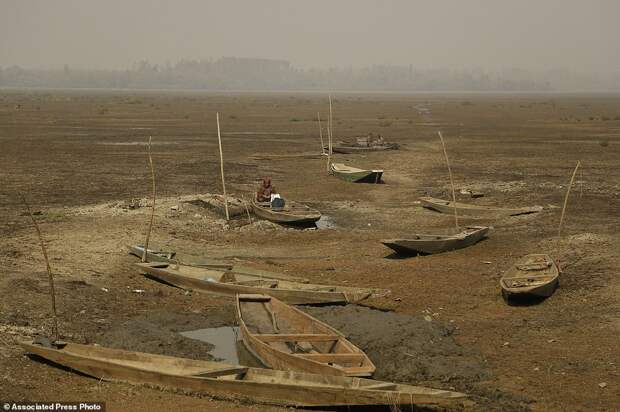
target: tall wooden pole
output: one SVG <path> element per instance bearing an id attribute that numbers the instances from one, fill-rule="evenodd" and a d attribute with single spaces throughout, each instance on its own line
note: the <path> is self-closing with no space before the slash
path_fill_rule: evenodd
<path id="1" fill-rule="evenodd" d="M 317 112 L 317 117 L 318 121 L 319 129 L 321 144 L 321 149 L 323 154 L 325 154 L 325 147 L 322 134 L 322 129 L 321 125 L 320 112 Z"/>
<path id="2" fill-rule="evenodd" d="M 221 175 L 223 191 L 223 195 L 225 208 L 226 220 L 230 220 L 226 190 L 225 184 L 224 169 L 224 165 L 222 148 L 219 117 L 219 111 L 216 115 L 217 126 L 218 140 L 219 147 L 220 163 Z"/>
<path id="3" fill-rule="evenodd" d="M 152 229 L 154 218 L 156 197 L 156 193 L 155 176 L 154 167 L 152 159 L 151 148 L 152 137 L 149 135 L 148 146 L 148 156 L 151 173 L 152 183 L 152 197 L 151 214 L 146 236 L 142 258 L 142 262 L 146 262 L 149 244 L 150 236 Z"/>
<path id="4" fill-rule="evenodd" d="M 442 143 L 443 151 L 449 174 L 451 186 L 452 194 L 452 198 L 454 210 L 455 225 L 457 230 L 459 229 L 458 215 L 457 210 L 456 201 L 455 188 L 453 178 L 449 161 L 445 144 L 443 137 L 439 130 L 438 134 Z"/>
<path id="5" fill-rule="evenodd" d="M 332 124 L 333 120 L 332 113 L 332 102 L 331 95 L 329 95 L 329 107 L 328 128 L 328 137 L 329 141 L 328 146 L 328 153 L 327 170 L 329 174 L 331 167 L 332 145 Z"/>
<path id="6" fill-rule="evenodd" d="M 561 236 L 562 228 L 568 201 L 570 192 L 577 172 L 580 166 L 580 161 L 578 161 L 576 166 L 572 174 L 570 182 L 565 195 L 562 211 L 559 224 L 558 231 L 558 238 Z"/>
<path id="7" fill-rule="evenodd" d="M 46 268 L 48 275 L 50 290 L 51 301 L 53 320 L 53 333 L 54 341 L 57 341 L 59 339 L 58 330 L 58 326 L 56 306 L 55 295 L 54 280 L 50 265 L 44 240 L 43 239 L 42 234 L 37 222 L 32 213 L 28 203 L 23 195 L 21 195 L 22 201 L 26 208 L 27 212 L 30 217 L 35 228 L 38 236 L 44 259 L 46 264 Z"/>

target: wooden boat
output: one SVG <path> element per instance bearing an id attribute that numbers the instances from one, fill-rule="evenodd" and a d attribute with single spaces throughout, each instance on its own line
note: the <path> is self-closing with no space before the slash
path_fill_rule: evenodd
<path id="1" fill-rule="evenodd" d="M 300 203 L 294 201 L 286 200 L 284 208 L 272 208 L 270 202 L 259 202 L 253 199 L 251 205 L 253 212 L 259 217 L 276 223 L 287 224 L 308 224 L 313 223 L 319 220 L 321 216 L 320 212 Z"/>
<path id="2" fill-rule="evenodd" d="M 274 369 L 306 372 L 329 375 L 360 376 L 371 376 L 375 370 L 375 366 L 365 353 L 346 339 L 341 333 L 298 309 L 288 305 L 273 297 L 264 295 L 251 295 L 241 294 L 236 296 L 237 306 L 237 316 L 241 338 L 247 349 L 265 365 Z"/>
<path id="3" fill-rule="evenodd" d="M 559 284 L 559 270 L 557 266 L 548 254 L 529 254 L 519 260 L 504 273 L 500 280 L 500 284 L 504 298 L 508 299 L 519 296 L 526 297 L 547 297 L 552 295 Z"/>
<path id="4" fill-rule="evenodd" d="M 460 408 L 465 404 L 471 404 L 466 395 L 462 393 L 353 377 L 333 376 L 236 366 L 223 363 L 159 355 L 63 342 L 58 342 L 50 347 L 28 341 L 20 343 L 26 352 L 99 380 L 145 385 L 211 397 L 288 406 L 309 407 L 355 406 L 370 405 L 413 405 L 423 407 Z"/>
<path id="5" fill-rule="evenodd" d="M 349 182 L 362 183 L 380 183 L 383 174 L 383 170 L 367 170 L 349 166 L 339 163 L 335 163 L 330 166 L 331 171 L 336 177 Z"/>
<path id="6" fill-rule="evenodd" d="M 188 203 L 213 210 L 221 216 L 226 217 L 226 209 L 223 195 L 215 194 L 211 194 L 209 195 L 201 195 L 195 199 L 186 201 Z M 227 198 L 229 217 L 246 216 L 248 212 L 246 202 L 241 199 L 229 195 Z"/>
<path id="7" fill-rule="evenodd" d="M 474 205 L 456 202 L 457 212 L 459 215 L 477 217 L 489 217 L 512 216 L 535 213 L 542 211 L 543 207 L 539 206 L 516 208 L 502 208 L 478 205 Z M 453 214 L 454 212 L 454 203 L 451 201 L 433 198 L 431 197 L 423 197 L 419 199 L 423 207 L 438 211 L 439 212 Z"/>
<path id="8" fill-rule="evenodd" d="M 400 146 L 396 143 L 388 143 L 372 145 L 361 145 L 354 143 L 340 142 L 335 145 L 332 145 L 332 152 L 335 153 L 346 154 L 350 154 L 370 152 L 393 150 L 398 150 Z M 329 147 L 325 147 L 326 150 L 329 150 Z"/>
<path id="9" fill-rule="evenodd" d="M 214 260 L 194 257 L 189 255 L 180 255 L 173 251 L 155 250 L 149 249 L 147 253 L 147 262 L 161 262 L 179 264 L 189 266 L 203 267 L 221 270 L 227 270 L 232 273 L 245 274 L 276 279 L 281 279 L 304 283 L 308 283 L 308 279 L 260 269 L 249 266 L 230 263 Z M 128 247 L 130 254 L 141 258 L 144 250 L 143 245 L 133 245 Z"/>
<path id="10" fill-rule="evenodd" d="M 486 237 L 489 231 L 489 227 L 483 226 L 466 226 L 461 232 L 451 235 L 416 234 L 410 238 L 400 239 L 390 239 L 380 241 L 385 245 L 400 254 L 434 254 L 464 248 L 473 245 Z"/>
<path id="11" fill-rule="evenodd" d="M 383 296 L 390 292 L 383 290 L 345 287 L 295 282 L 290 280 L 269 278 L 259 275 L 233 273 L 228 271 L 220 271 L 204 268 L 164 263 L 136 263 L 135 265 L 144 273 L 174 286 L 189 290 L 220 295 L 233 296 L 237 294 L 264 294 L 275 297 L 285 302 L 293 304 L 352 303 L 361 301 L 371 296 Z"/>

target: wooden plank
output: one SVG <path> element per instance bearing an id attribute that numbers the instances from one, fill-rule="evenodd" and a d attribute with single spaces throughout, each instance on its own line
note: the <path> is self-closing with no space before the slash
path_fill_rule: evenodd
<path id="1" fill-rule="evenodd" d="M 296 356 L 305 358 L 313 360 L 319 362 L 350 361 L 363 361 L 365 357 L 363 353 L 331 353 L 327 354 L 315 353 L 310 354 L 293 354 Z"/>
<path id="2" fill-rule="evenodd" d="M 266 295 L 256 294 L 239 294 L 239 300 L 242 301 L 252 301 L 263 302 L 267 302 L 271 300 L 271 297 Z"/>
<path id="3" fill-rule="evenodd" d="M 326 334 L 258 334 L 254 336 L 263 342 L 311 342 L 330 341 L 334 341 L 339 339 L 340 337 L 336 335 Z"/>
<path id="4" fill-rule="evenodd" d="M 381 382 L 383 383 L 379 383 L 366 386 L 362 386 L 358 389 L 382 390 L 392 390 L 396 389 L 398 385 L 394 383 L 388 382 Z"/>
<path id="5" fill-rule="evenodd" d="M 234 375 L 243 373 L 247 372 L 248 368 L 246 367 L 229 367 L 231 368 L 226 368 L 215 370 L 211 370 L 202 372 L 194 373 L 191 376 L 212 378 L 221 376 L 230 375 Z"/>

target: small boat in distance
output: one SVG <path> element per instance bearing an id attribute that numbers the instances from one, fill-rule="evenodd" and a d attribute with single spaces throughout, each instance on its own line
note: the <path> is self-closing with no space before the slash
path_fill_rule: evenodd
<path id="1" fill-rule="evenodd" d="M 384 171 L 378 169 L 374 170 L 361 169 L 340 163 L 333 163 L 330 167 L 331 172 L 337 177 L 348 182 L 361 183 L 380 183 Z"/>
<path id="2" fill-rule="evenodd" d="M 454 214 L 454 208 L 456 204 L 457 212 L 460 216 L 467 216 L 485 218 L 485 217 L 489 218 L 505 216 L 513 216 L 540 212 L 544 209 L 540 206 L 516 208 L 506 208 L 467 204 L 458 202 L 454 203 L 453 201 L 438 199 L 430 197 L 421 197 L 420 200 L 422 206 L 442 213 L 450 214 Z"/>
<path id="3" fill-rule="evenodd" d="M 428 234 L 415 234 L 411 237 L 407 238 L 381 240 L 382 243 L 399 254 L 406 255 L 429 254 L 434 254 L 464 248 L 475 244 L 487 236 L 490 227 L 482 226 L 466 226 L 459 233 L 450 235 Z"/>
<path id="4" fill-rule="evenodd" d="M 263 294 L 272 296 L 291 304 L 351 303 L 359 302 L 372 296 L 385 296 L 390 292 L 385 290 L 324 285 L 298 282 L 288 279 L 277 279 L 266 277 L 261 274 L 236 273 L 229 271 L 221 271 L 205 268 L 165 263 L 134 263 L 142 272 L 152 277 L 179 288 L 218 295 L 234 296 L 238 294 Z"/>
<path id="5" fill-rule="evenodd" d="M 332 146 L 332 153 L 350 154 L 359 153 L 380 151 L 393 150 L 398 150 L 400 146 L 396 143 L 385 142 L 381 136 L 374 136 L 372 133 L 367 136 L 355 138 L 355 142 L 349 142 L 341 141 Z M 323 149 L 329 150 L 329 145 Z"/>
<path id="6" fill-rule="evenodd" d="M 265 365 L 275 369 L 314 373 L 328 375 L 359 376 L 371 376 L 375 370 L 375 366 L 366 354 L 346 339 L 341 333 L 298 309 L 288 305 L 271 296 L 241 294 L 236 296 L 237 306 L 237 315 L 241 337 L 246 348 Z"/>
<path id="7" fill-rule="evenodd" d="M 500 280 L 500 285 L 503 297 L 507 300 L 514 298 L 521 297 L 530 298 L 534 297 L 543 298 L 551 296 L 557 288 L 559 284 L 559 270 L 556 264 L 548 254 L 529 254 L 520 259 L 504 273 Z"/>
<path id="8" fill-rule="evenodd" d="M 64 342 L 57 342 L 48 346 L 29 341 L 24 341 L 19 344 L 29 353 L 61 366 L 100 380 L 120 382 L 164 388 L 236 401 L 256 402 L 286 406 L 310 407 L 361 406 L 392 406 L 396 405 L 440 408 L 447 409 L 460 409 L 473 403 L 462 393 L 353 377 L 323 375 L 238 366 L 223 363 L 175 357 Z"/>
<path id="9" fill-rule="evenodd" d="M 286 199 L 285 206 L 281 208 L 273 208 L 270 202 L 260 202 L 254 199 L 251 201 L 251 207 L 255 215 L 261 218 L 275 223 L 292 225 L 313 224 L 321 218 L 321 214 L 319 211 L 297 202 Z"/>

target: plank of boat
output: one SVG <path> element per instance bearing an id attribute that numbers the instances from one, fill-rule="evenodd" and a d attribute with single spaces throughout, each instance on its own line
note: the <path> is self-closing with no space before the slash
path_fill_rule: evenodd
<path id="1" fill-rule="evenodd" d="M 221 270 L 227 270 L 232 273 L 245 274 L 275 279 L 281 279 L 304 283 L 309 283 L 307 278 L 293 276 L 286 274 L 279 273 L 256 268 L 246 265 L 234 264 L 221 261 L 194 257 L 187 255 L 180 255 L 173 251 L 154 251 L 150 249 L 147 255 L 147 262 L 161 262 L 179 264 L 190 266 L 203 267 Z M 143 246 L 139 245 L 128 246 L 130 254 L 141 258 L 144 250 Z"/>
<path id="2" fill-rule="evenodd" d="M 393 250 L 397 253 L 405 255 L 428 254 L 440 253 L 472 246 L 487 236 L 490 228 L 485 226 L 466 226 L 461 232 L 452 235 L 416 234 L 409 238 L 391 239 L 381 240 L 382 243 Z"/>
<path id="3" fill-rule="evenodd" d="M 559 285 L 559 270 L 557 266 L 548 254 L 529 254 L 519 260 L 505 272 L 500 281 L 500 286 L 502 290 L 502 295 L 507 299 L 518 297 L 546 297 L 551 296 Z"/>
<path id="4" fill-rule="evenodd" d="M 187 255 L 178 254 L 174 251 L 167 250 L 160 250 L 148 249 L 146 258 L 147 262 L 157 262 L 178 263 L 190 266 L 206 267 L 229 270 L 233 268 L 233 264 L 229 262 L 214 260 L 216 259 L 210 259 L 194 257 Z M 129 254 L 142 258 L 144 251 L 144 245 L 130 245 L 128 248 Z"/>
<path id="5" fill-rule="evenodd" d="M 477 205 L 468 204 L 433 198 L 431 197 L 423 197 L 419 199 L 423 207 L 428 208 L 443 213 L 454 214 L 454 205 L 456 205 L 457 213 L 464 216 L 483 217 L 513 216 L 540 212 L 543 208 L 539 206 L 516 208 L 506 208 Z"/>
<path id="6" fill-rule="evenodd" d="M 238 294 L 236 298 L 237 302 L 237 317 L 241 336 L 245 347 L 267 366 L 275 369 L 348 376 L 371 376 L 375 370 L 375 366 L 366 354 L 346 339 L 341 333 L 298 309 L 288 305 L 271 296 Z"/>
<path id="7" fill-rule="evenodd" d="M 144 273 L 169 284 L 180 288 L 218 295 L 233 296 L 238 293 L 253 294 L 268 294 L 288 303 L 295 304 L 344 303 L 355 303 L 373 296 L 385 296 L 389 291 L 377 289 L 356 288 L 314 284 L 297 282 L 285 279 L 275 279 L 253 274 L 243 274 L 182 265 L 163 263 L 138 263 L 134 264 Z"/>
<path id="8" fill-rule="evenodd" d="M 286 200 L 284 208 L 272 208 L 270 202 L 259 202 L 253 199 L 251 203 L 252 208 L 255 214 L 261 218 L 274 222 L 279 223 L 295 224 L 310 223 L 316 222 L 320 219 L 321 215 L 319 211 L 302 204 L 294 201 Z"/>
<path id="9" fill-rule="evenodd" d="M 381 405 L 413 405 L 423 407 L 457 408 L 471 403 L 463 393 L 357 378 L 323 375 L 237 366 L 223 363 L 174 357 L 63 342 L 45 346 L 29 341 L 19 342 L 26 352 L 99 380 L 152 386 L 223 399 L 241 400 L 287 406 L 310 407 Z"/>
<path id="10" fill-rule="evenodd" d="M 334 175 L 341 179 L 349 182 L 362 183 L 380 183 L 384 171 L 380 169 L 374 169 L 370 170 L 357 168 L 340 163 L 334 163 L 330 165 L 330 169 Z"/>

